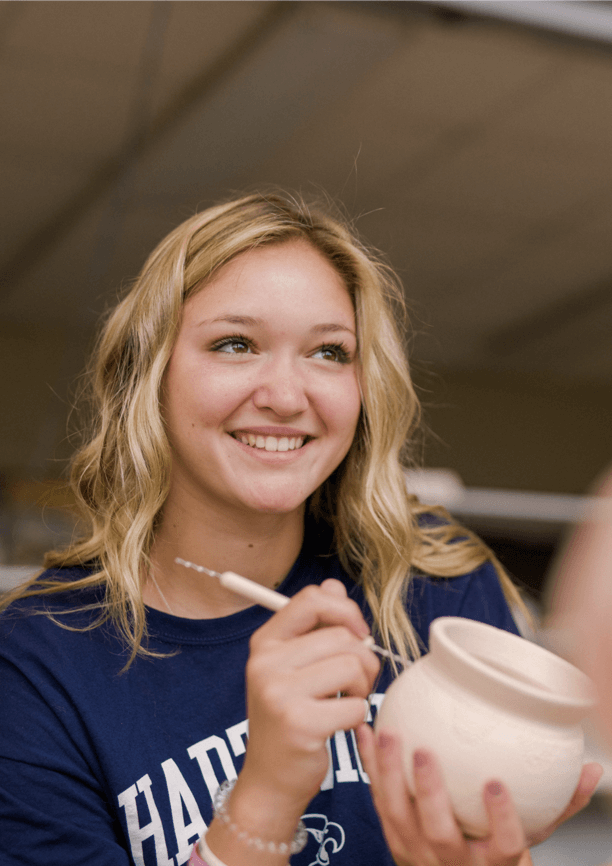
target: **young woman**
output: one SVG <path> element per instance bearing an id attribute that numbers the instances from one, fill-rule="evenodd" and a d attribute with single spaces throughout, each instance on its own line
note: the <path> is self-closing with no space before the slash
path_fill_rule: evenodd
<path id="1" fill-rule="evenodd" d="M 509 605 L 518 595 L 484 546 L 439 510 L 426 510 L 406 492 L 404 472 L 418 411 L 401 341 L 400 294 L 393 277 L 341 222 L 284 195 L 249 195 L 198 214 L 175 230 L 154 250 L 133 288 L 109 316 L 94 355 L 92 432 L 73 460 L 73 484 L 83 517 L 84 534 L 65 551 L 48 554 L 45 574 L 7 599 L 0 646 L 4 696 L 0 726 L 0 863 L 104 866 L 197 864 L 243 866 L 398 864 L 402 866 L 506 866 L 530 863 L 527 844 L 508 794 L 495 779 L 483 794 L 491 821 L 491 836 L 480 843 L 464 839 L 452 815 L 434 755 L 416 753 L 417 797 L 410 798 L 399 770 L 398 743 L 387 733 L 375 739 L 368 724 L 395 672 L 380 662 L 364 641 L 369 634 L 406 658 L 425 649 L 430 620 L 440 615 L 468 616 L 515 631 Z M 220 572 L 231 570 L 292 598 L 276 615 L 226 590 L 216 579 L 177 564 L 178 557 Z M 598 775 L 587 767 L 567 815 L 586 804 Z M 222 801 L 213 819 L 213 798 L 225 781 Z"/>

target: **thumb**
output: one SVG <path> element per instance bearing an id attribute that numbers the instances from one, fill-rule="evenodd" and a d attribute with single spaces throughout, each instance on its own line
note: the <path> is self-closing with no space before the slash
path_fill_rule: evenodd
<path id="1" fill-rule="evenodd" d="M 321 583 L 320 588 L 327 594 L 332 595 L 338 598 L 343 598 L 347 597 L 346 589 L 343 583 L 336 579 L 330 578 L 325 580 Z"/>

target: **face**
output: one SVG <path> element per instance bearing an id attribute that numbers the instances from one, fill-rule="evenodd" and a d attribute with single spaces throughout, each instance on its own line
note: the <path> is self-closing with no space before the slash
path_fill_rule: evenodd
<path id="1" fill-rule="evenodd" d="M 170 495 L 235 515 L 257 512 L 284 514 L 296 512 L 346 456 L 353 439 L 360 411 L 355 319 L 352 303 L 343 280 L 326 258 L 306 242 L 297 240 L 243 253 L 222 268 L 214 279 L 186 302 L 179 332 L 164 380 L 163 410 L 173 454 Z"/>

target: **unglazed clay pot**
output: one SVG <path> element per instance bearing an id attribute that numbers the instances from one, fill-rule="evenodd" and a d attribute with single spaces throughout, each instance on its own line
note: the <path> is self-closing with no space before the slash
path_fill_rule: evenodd
<path id="1" fill-rule="evenodd" d="M 464 618 L 444 617 L 436 619 L 430 626 L 430 652 L 406 669 L 389 687 L 377 715 L 376 727 L 396 730 L 402 737 L 405 769 L 409 786 L 413 789 L 412 755 L 418 747 L 433 751 L 438 757 L 458 822 L 466 834 L 477 837 L 487 835 L 488 825 L 482 791 L 488 780 L 501 780 L 509 789 L 527 835 L 545 828 L 565 810 L 579 781 L 583 759 L 584 739 L 580 722 L 594 705 L 594 693 L 589 679 L 571 664 L 534 643 L 495 627 Z"/>

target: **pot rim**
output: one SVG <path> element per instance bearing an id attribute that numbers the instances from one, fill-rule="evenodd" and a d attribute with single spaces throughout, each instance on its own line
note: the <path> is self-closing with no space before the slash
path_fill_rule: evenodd
<path id="1" fill-rule="evenodd" d="M 499 684 L 552 707 L 582 710 L 586 713 L 596 705 L 595 689 L 590 679 L 579 669 L 566 660 L 545 648 L 513 633 L 482 622 L 463 617 L 444 616 L 434 619 L 430 625 L 430 651 L 436 642 L 444 651 L 493 683 Z M 482 661 L 469 650 L 457 643 L 451 634 L 453 629 L 461 629 L 465 632 L 480 632 L 489 636 L 494 635 L 498 643 L 512 646 L 522 654 L 527 647 L 534 657 L 546 658 L 549 663 L 563 669 L 570 674 L 575 684 L 575 694 L 571 695 L 537 683 L 531 684 L 500 669 L 493 664 Z"/>

